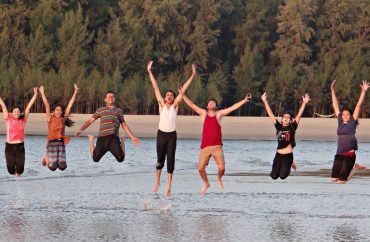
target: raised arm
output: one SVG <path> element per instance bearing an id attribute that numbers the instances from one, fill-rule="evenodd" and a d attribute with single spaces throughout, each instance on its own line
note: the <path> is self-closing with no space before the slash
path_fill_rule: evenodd
<path id="1" fill-rule="evenodd" d="M 332 99 L 332 103 L 334 110 L 336 116 L 338 116 L 340 112 L 340 111 L 337 99 L 335 92 L 335 87 L 334 87 L 336 80 L 333 80 L 331 84 L 331 91 Z"/>
<path id="2" fill-rule="evenodd" d="M 8 117 L 8 110 L 4 102 L 0 96 L 0 104 L 2 108 L 5 121 Z"/>
<path id="3" fill-rule="evenodd" d="M 135 145 L 139 145 L 140 144 L 140 140 L 136 137 L 133 134 L 128 125 L 124 122 L 122 123 L 121 124 L 122 128 L 125 130 L 126 134 L 130 137 L 132 141 Z"/>
<path id="4" fill-rule="evenodd" d="M 368 82 L 365 80 L 362 81 L 361 89 L 361 93 L 358 101 L 353 114 L 353 118 L 356 120 L 357 120 L 360 113 L 361 106 L 364 100 L 366 92 L 369 87 L 369 82 Z"/>
<path id="5" fill-rule="evenodd" d="M 164 106 L 164 100 L 159 90 L 159 88 L 156 80 L 151 70 L 151 67 L 153 63 L 152 59 L 151 62 L 150 60 L 147 66 L 147 69 L 150 79 L 151 82 L 155 93 L 155 95 L 159 105 L 162 106 Z"/>
<path id="6" fill-rule="evenodd" d="M 306 95 L 302 96 L 302 104 L 300 108 L 298 113 L 295 118 L 296 122 L 299 123 L 302 115 L 304 111 L 306 104 L 311 100 L 308 94 L 304 94 Z"/>
<path id="7" fill-rule="evenodd" d="M 31 107 L 32 107 L 36 100 L 38 92 L 38 88 L 36 87 L 33 88 L 34 93 L 33 97 L 32 97 L 27 106 L 25 110 L 25 115 L 24 119 L 27 120 L 28 117 L 30 112 Z"/>
<path id="8" fill-rule="evenodd" d="M 239 108 L 243 105 L 249 101 L 250 101 L 251 98 L 251 94 L 247 94 L 244 99 L 235 104 L 228 108 L 220 110 L 221 111 L 217 112 L 219 116 L 219 118 L 220 118 L 227 115 L 232 112 Z"/>
<path id="9" fill-rule="evenodd" d="M 207 113 L 206 110 L 203 109 L 199 107 L 190 100 L 185 94 L 183 88 L 180 88 L 179 91 L 180 95 L 182 95 L 185 102 L 191 109 L 203 118 L 205 118 Z"/>
<path id="10" fill-rule="evenodd" d="M 186 90 L 191 83 L 194 78 L 196 74 L 196 65 L 194 64 L 192 64 L 192 73 L 188 80 L 186 81 L 182 87 L 182 88 L 184 92 L 184 94 Z M 174 101 L 175 108 L 176 107 L 177 107 L 181 101 L 183 97 L 183 96 L 180 92 L 179 94 Z"/>
<path id="11" fill-rule="evenodd" d="M 45 110 L 47 119 L 48 122 L 51 119 L 50 106 L 48 101 L 45 95 L 44 91 L 44 87 L 42 85 L 39 89 L 39 91 L 40 91 L 44 106 L 45 106 Z"/>
<path id="12" fill-rule="evenodd" d="M 76 84 L 74 84 L 74 91 L 73 95 L 70 100 L 65 111 L 64 116 L 66 119 L 69 116 L 71 109 L 74 103 L 78 92 L 78 88 Z"/>
<path id="13" fill-rule="evenodd" d="M 75 137 L 77 137 L 87 128 L 97 119 L 93 117 L 92 117 L 86 121 L 77 132 L 75 135 Z"/>
<path id="14" fill-rule="evenodd" d="M 269 105 L 267 100 L 267 96 L 266 91 L 261 97 L 262 100 L 266 109 L 266 111 L 273 123 L 276 124 L 277 121 Z"/>

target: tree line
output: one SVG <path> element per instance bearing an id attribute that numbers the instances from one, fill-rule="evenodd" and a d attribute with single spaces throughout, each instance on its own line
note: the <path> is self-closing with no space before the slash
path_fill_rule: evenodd
<path id="1" fill-rule="evenodd" d="M 277 116 L 286 110 L 297 111 L 304 93 L 309 93 L 312 99 L 304 115 L 313 117 L 315 113 L 331 114 L 330 84 L 332 79 L 337 79 L 336 91 L 341 105 L 354 108 L 359 96 L 361 80 L 369 78 L 370 46 L 369 36 L 370 26 L 369 22 L 370 0 L 262 0 L 258 1 L 244 0 L 22 0 L 0 0 L 0 95 L 9 107 L 16 104 L 25 105 L 32 96 L 32 87 L 44 85 L 46 94 L 52 103 L 67 103 L 73 92 L 74 82 L 81 88 L 73 112 L 90 113 L 103 104 L 104 93 L 108 90 L 116 91 L 119 104 L 127 114 L 158 114 L 158 106 L 146 70 L 148 60 L 154 60 L 153 71 L 162 92 L 168 89 L 176 90 L 191 75 L 191 64 L 196 63 L 198 74 L 186 93 L 197 105 L 204 106 L 209 98 L 215 98 L 223 108 L 242 99 L 246 93 L 252 93 L 253 100 L 234 115 L 261 116 L 266 114 L 259 96 L 266 90 L 273 110 Z M 369 95 L 363 105 L 361 116 L 368 117 L 370 113 Z M 42 101 L 38 100 L 32 111 L 43 112 Z M 182 105 L 180 114 L 192 114 L 191 110 Z"/>

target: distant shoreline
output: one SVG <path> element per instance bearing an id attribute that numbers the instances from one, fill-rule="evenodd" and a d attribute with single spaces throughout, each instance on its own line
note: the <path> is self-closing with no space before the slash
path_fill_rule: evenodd
<path id="1" fill-rule="evenodd" d="M 275 129 L 271 121 L 268 117 L 224 117 L 221 124 L 223 137 L 225 139 L 274 140 L 275 140 Z M 333 118 L 302 118 L 296 134 L 296 140 L 303 140 L 328 141 L 337 141 L 336 131 L 337 127 L 337 119 Z M 137 137 L 146 138 L 156 137 L 159 119 L 159 115 L 124 115 L 125 119 L 131 130 Z M 177 133 L 179 138 L 201 138 L 202 126 L 202 119 L 198 116 L 178 116 L 177 123 Z M 26 135 L 47 135 L 47 125 L 44 113 L 31 113 L 25 129 Z M 370 119 L 361 119 L 358 127 L 356 136 L 359 142 L 370 142 Z M 84 122 L 92 116 L 92 114 L 72 114 L 72 118 L 75 122 L 74 126 L 70 128 L 66 128 L 66 135 L 74 135 Z M 100 120 L 96 120 L 88 129 L 83 132 L 82 136 L 89 134 L 97 135 Z M 2 113 L 0 113 L 0 134 L 6 134 L 5 122 Z"/>

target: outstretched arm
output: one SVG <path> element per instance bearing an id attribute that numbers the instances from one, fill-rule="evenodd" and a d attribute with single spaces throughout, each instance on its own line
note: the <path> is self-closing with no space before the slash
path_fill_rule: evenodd
<path id="1" fill-rule="evenodd" d="M 196 65 L 194 64 L 192 64 L 192 73 L 188 80 L 186 81 L 182 87 L 182 88 L 184 92 L 184 94 L 186 90 L 191 83 L 194 78 L 196 74 Z M 183 96 L 180 92 L 179 94 L 174 101 L 175 108 L 176 107 L 177 107 L 181 101 L 183 97 Z"/>
<path id="2" fill-rule="evenodd" d="M 27 120 L 28 117 L 30 112 L 31 107 L 32 107 L 36 100 L 38 92 L 38 88 L 36 86 L 34 89 L 33 87 L 34 94 L 27 106 L 25 110 L 25 118 L 23 119 Z"/>
<path id="3" fill-rule="evenodd" d="M 160 93 L 158 85 L 156 80 L 151 70 L 151 67 L 153 63 L 152 59 L 148 64 L 147 66 L 147 70 L 149 74 L 150 80 L 152 84 L 155 94 L 157 100 L 159 105 L 162 106 L 164 106 L 164 100 Z"/>
<path id="4" fill-rule="evenodd" d="M 180 95 L 182 95 L 185 102 L 191 109 L 203 118 L 205 118 L 207 111 L 199 107 L 190 100 L 185 94 L 182 88 L 180 88 L 179 91 Z"/>
<path id="5" fill-rule="evenodd" d="M 304 94 L 306 95 L 302 96 L 302 104 L 300 108 L 298 113 L 295 118 L 296 122 L 299 123 L 304 110 L 306 105 L 310 100 L 309 96 L 308 94 Z"/>
<path id="6" fill-rule="evenodd" d="M 365 97 L 366 92 L 369 87 L 369 82 L 368 82 L 365 80 L 362 81 L 361 90 L 362 90 L 358 101 L 353 114 L 353 118 L 356 120 L 357 120 L 360 113 L 360 109 Z"/>
<path id="7" fill-rule="evenodd" d="M 267 96 L 266 91 L 261 97 L 262 100 L 265 106 L 266 110 L 267 113 L 274 124 L 276 124 L 277 121 L 269 105 L 267 100 Z"/>
<path id="8" fill-rule="evenodd" d="M 0 104 L 2 108 L 5 121 L 8 117 L 8 111 L 6 106 L 4 102 L 0 96 Z"/>
<path id="9" fill-rule="evenodd" d="M 334 87 L 336 80 L 333 80 L 331 84 L 331 91 L 332 99 L 332 103 L 334 110 L 336 116 L 338 116 L 340 112 L 338 103 L 337 98 L 335 93 L 335 89 Z"/>
<path id="10" fill-rule="evenodd" d="M 42 85 L 39 89 L 39 90 L 41 94 L 42 98 L 45 108 L 46 115 L 47 119 L 47 121 L 49 121 L 51 117 L 50 108 L 50 107 L 49 103 L 45 95 L 44 91 L 44 87 Z"/>
<path id="11" fill-rule="evenodd" d="M 220 110 L 218 113 L 219 114 L 219 118 L 220 118 L 227 115 L 232 112 L 239 108 L 243 105 L 249 101 L 250 101 L 251 97 L 251 94 L 247 94 L 244 99 L 235 104 L 228 108 Z"/>
<path id="12" fill-rule="evenodd" d="M 76 84 L 74 84 L 74 91 L 73 95 L 70 100 L 65 111 L 64 116 L 66 119 L 69 116 L 71 109 L 74 103 L 78 92 L 78 88 Z"/>
<path id="13" fill-rule="evenodd" d="M 92 117 L 86 121 L 77 132 L 75 135 L 75 137 L 77 137 L 87 128 L 97 119 L 93 117 Z"/>
<path id="14" fill-rule="evenodd" d="M 135 145 L 139 145 L 140 144 L 140 140 L 136 137 L 134 136 L 129 127 L 126 123 L 122 122 L 124 123 L 121 123 L 122 128 L 124 129 L 127 134 L 131 139 L 132 141 Z"/>

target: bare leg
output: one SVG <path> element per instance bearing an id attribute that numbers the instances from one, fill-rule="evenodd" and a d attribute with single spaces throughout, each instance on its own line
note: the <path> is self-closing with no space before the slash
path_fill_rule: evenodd
<path id="1" fill-rule="evenodd" d="M 156 169 L 158 170 L 156 170 L 155 178 L 155 182 L 153 191 L 156 192 L 158 192 L 158 189 L 160 185 L 160 182 L 161 170 Z"/>
<path id="2" fill-rule="evenodd" d="M 220 166 L 219 168 L 218 166 L 218 174 L 217 178 L 218 188 L 220 190 L 224 189 L 224 186 L 222 180 L 222 176 L 224 175 L 225 171 L 225 170 L 224 166 Z"/>
<path id="3" fill-rule="evenodd" d="M 351 179 L 358 169 L 359 170 L 366 170 L 367 168 L 367 167 L 361 164 L 356 163 L 352 170 L 351 171 L 347 179 L 347 181 Z"/>
<path id="4" fill-rule="evenodd" d="M 166 197 L 169 198 L 171 194 L 171 187 L 173 174 L 172 173 L 168 173 L 167 184 Z"/>
<path id="5" fill-rule="evenodd" d="M 94 136 L 92 135 L 88 135 L 89 143 L 91 157 L 93 158 L 93 152 L 95 147 L 94 144 Z"/>
<path id="6" fill-rule="evenodd" d="M 203 166 L 199 165 L 198 169 L 202 180 L 203 180 L 204 184 L 201 190 L 201 194 L 204 194 L 206 191 L 210 186 L 210 184 L 209 184 L 205 168 L 205 166 Z"/>

